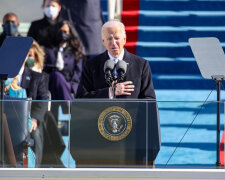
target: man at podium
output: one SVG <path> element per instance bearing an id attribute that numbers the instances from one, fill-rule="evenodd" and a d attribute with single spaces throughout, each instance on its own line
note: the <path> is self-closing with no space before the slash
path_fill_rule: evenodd
<path id="1" fill-rule="evenodd" d="M 77 98 L 106 98 L 91 101 L 87 100 L 72 102 L 71 115 L 70 137 L 71 153 L 76 161 L 77 167 L 125 167 L 129 166 L 140 167 L 153 167 L 155 159 L 160 149 L 160 137 L 159 122 L 157 110 L 157 106 L 155 101 L 156 97 L 153 85 L 150 67 L 147 60 L 130 53 L 124 48 L 126 41 L 126 34 L 124 24 L 116 20 L 112 20 L 105 23 L 102 27 L 102 41 L 107 50 L 93 59 L 86 62 L 79 87 L 78 86 Z M 121 98 L 118 101 L 110 101 L 106 99 Z M 122 98 L 129 99 L 133 99 L 133 101 L 120 101 Z M 135 99 L 144 99 L 147 101 L 144 103 Z M 85 149 L 91 151 L 90 156 L 86 153 Z"/>
<path id="2" fill-rule="evenodd" d="M 157 105 L 155 101 L 156 97 L 153 85 L 150 67 L 147 60 L 130 53 L 124 48 L 126 41 L 126 34 L 124 24 L 116 20 L 112 20 L 105 23 L 102 28 L 102 41 L 107 50 L 93 59 L 86 62 L 84 66 L 82 77 L 77 94 L 77 98 L 93 98 L 93 101 L 76 101 L 72 102 L 71 115 L 70 137 L 71 153 L 76 161 L 77 167 L 125 167 L 129 166 L 138 167 L 153 167 L 155 159 L 160 149 L 160 137 L 159 120 L 157 110 Z M 120 101 L 121 98 L 130 99 L 134 101 Z M 116 101 L 110 101 L 106 99 L 114 99 L 112 98 L 120 99 Z M 91 151 L 90 156 L 86 153 L 85 149 Z M 145 99 L 143 102 L 135 99 Z M 96 98 L 106 98 L 96 100 Z"/>
<path id="3" fill-rule="evenodd" d="M 126 40 L 126 34 L 124 24 L 117 20 L 112 20 L 105 23 L 102 27 L 102 41 L 107 50 L 103 53 L 95 57 L 94 59 L 87 61 L 83 71 L 82 78 L 78 90 L 76 98 L 113 98 L 113 96 L 117 98 L 126 98 L 141 99 L 145 98 L 152 99 L 156 99 L 152 79 L 152 75 L 150 67 L 148 61 L 142 58 L 132 54 L 127 51 L 124 47 Z M 114 73 L 118 73 L 119 68 L 117 66 L 121 60 L 122 62 L 123 60 L 126 71 L 124 73 L 124 77 L 122 81 L 118 82 L 117 79 L 118 74 L 114 74 L 113 80 L 112 84 L 107 83 L 105 78 L 106 74 L 105 68 L 110 61 L 116 62 L 112 71 Z M 117 84 L 113 87 L 114 83 Z"/>

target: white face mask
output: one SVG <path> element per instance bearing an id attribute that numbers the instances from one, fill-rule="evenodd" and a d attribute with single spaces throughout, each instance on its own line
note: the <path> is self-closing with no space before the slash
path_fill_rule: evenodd
<path id="1" fill-rule="evenodd" d="M 54 19 L 58 16 L 59 12 L 57 7 L 50 6 L 45 8 L 44 7 L 44 12 L 47 17 L 51 19 Z"/>

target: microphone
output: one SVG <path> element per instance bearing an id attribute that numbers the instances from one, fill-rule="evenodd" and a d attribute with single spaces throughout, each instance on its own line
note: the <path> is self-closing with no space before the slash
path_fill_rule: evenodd
<path id="1" fill-rule="evenodd" d="M 115 66 L 115 62 L 112 60 L 107 60 L 104 65 L 104 69 L 105 77 L 106 82 L 111 86 L 111 85 L 113 81 L 113 77 L 112 73 Z"/>
<path id="2" fill-rule="evenodd" d="M 125 76 L 125 74 L 127 70 L 127 63 L 125 61 L 121 60 L 119 60 L 116 66 L 116 70 L 118 75 L 118 80 L 117 78 L 118 82 L 124 81 L 123 80 Z"/>

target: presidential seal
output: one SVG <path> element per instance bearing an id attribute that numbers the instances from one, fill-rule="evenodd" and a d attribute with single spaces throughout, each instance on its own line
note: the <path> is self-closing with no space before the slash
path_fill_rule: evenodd
<path id="1" fill-rule="evenodd" d="M 106 109 L 101 113 L 98 119 L 98 128 L 101 135 L 105 138 L 111 141 L 118 141 L 124 139 L 130 132 L 132 128 L 132 120 L 130 114 L 124 109 L 120 107 L 114 106 Z"/>

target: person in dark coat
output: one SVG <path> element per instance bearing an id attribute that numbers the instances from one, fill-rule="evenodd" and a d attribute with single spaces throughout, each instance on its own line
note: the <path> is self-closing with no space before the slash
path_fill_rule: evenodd
<path id="1" fill-rule="evenodd" d="M 62 17 L 65 19 L 72 21 L 80 37 L 85 49 L 85 55 L 91 57 L 92 57 L 106 50 L 105 49 L 101 42 L 101 36 L 100 31 L 102 26 L 104 22 L 103 18 L 102 11 L 99 0 L 61 0 L 61 5 L 66 8 L 62 8 Z"/>
<path id="2" fill-rule="evenodd" d="M 56 30 L 57 23 L 61 22 L 62 20 L 61 16 L 60 15 L 61 7 L 60 0 L 44 0 L 43 3 L 42 7 L 44 12 L 44 16 L 42 19 L 33 21 L 31 24 L 30 28 L 29 28 L 27 36 L 33 37 L 39 44 L 40 45 L 45 47 L 46 48 L 51 48 L 56 46 L 57 44 L 55 37 L 56 32 L 55 28 Z"/>
<path id="3" fill-rule="evenodd" d="M 62 138 L 60 133 L 57 127 L 56 121 L 50 111 L 47 111 L 47 107 L 48 103 L 43 101 L 32 101 L 31 112 L 32 121 L 37 121 L 39 128 L 34 129 L 34 133 L 32 130 L 31 135 L 35 139 L 34 149 L 33 147 L 36 157 L 36 167 L 46 167 L 48 166 L 64 167 L 60 159 L 63 152 L 65 148 L 65 145 Z M 49 98 L 48 88 L 49 80 L 49 75 L 43 71 L 44 65 L 44 58 L 45 54 L 43 50 L 36 41 L 34 41 L 28 54 L 25 65 L 24 70 L 22 75 L 21 86 L 26 89 L 28 97 L 35 100 L 48 100 Z M 51 156 L 51 158 L 48 157 Z"/>
<path id="4" fill-rule="evenodd" d="M 76 98 L 113 98 L 113 88 L 105 81 L 104 65 L 107 60 L 117 61 L 124 60 L 127 65 L 127 70 L 124 78 L 122 82 L 117 83 L 115 89 L 115 94 L 116 98 L 127 98 L 144 99 L 142 98 L 156 99 L 155 93 L 152 80 L 152 75 L 150 67 L 148 61 L 142 58 L 132 54 L 127 51 L 124 47 L 126 40 L 126 34 L 124 25 L 120 22 L 115 20 L 111 20 L 104 24 L 102 28 L 102 41 L 107 50 L 103 53 L 97 56 L 93 59 L 89 61 L 85 64 L 80 85 L 79 86 Z"/>
<path id="5" fill-rule="evenodd" d="M 90 61 L 87 61 L 84 67 L 80 84 L 78 90 L 76 98 L 101 98 L 110 99 L 114 98 L 135 99 L 143 99 L 150 102 L 149 107 L 153 112 L 148 118 L 146 115 L 145 110 L 142 109 L 141 103 L 137 104 L 133 110 L 131 110 L 135 114 L 132 118 L 136 118 L 135 127 L 133 131 L 135 139 L 134 144 L 135 155 L 134 158 L 136 165 L 145 165 L 147 160 L 149 167 L 153 166 L 155 158 L 159 151 L 160 147 L 159 122 L 157 114 L 157 106 L 155 102 L 156 97 L 153 85 L 151 70 L 148 61 L 140 57 L 130 53 L 124 48 L 126 41 L 126 34 L 124 24 L 116 20 L 112 20 L 105 23 L 102 28 L 102 41 L 107 50 Z M 105 61 L 110 65 L 112 70 L 106 76 L 104 71 L 105 67 Z M 123 79 L 117 68 L 122 62 L 125 74 Z M 104 120 L 113 115 L 109 115 L 109 111 L 106 110 L 101 113 L 104 114 Z M 106 78 L 111 76 L 114 80 L 109 82 Z M 116 64 L 113 69 L 114 60 Z M 104 130 L 104 133 L 111 136 Z M 103 123 L 100 123 L 105 129 Z M 114 95 L 113 89 L 115 89 L 115 93 Z M 148 152 L 148 156 L 146 156 L 146 152 Z M 134 110 L 136 107 L 138 111 Z M 128 146 L 124 148 L 131 148 Z M 127 104 L 128 111 L 129 105 Z M 147 145 L 148 144 L 148 149 L 146 149 Z M 127 101 L 123 101 L 123 104 Z M 96 119 L 92 120 L 96 122 Z M 150 130 L 154 129 L 154 131 Z M 84 119 L 85 121 L 85 114 Z"/>
<path id="6" fill-rule="evenodd" d="M 51 95 L 52 100 L 72 100 L 76 94 L 78 86 L 82 72 L 83 66 L 83 61 L 85 57 L 83 53 L 83 47 L 73 26 L 67 21 L 62 21 L 59 25 L 57 34 L 58 46 L 52 49 L 48 48 L 46 49 L 45 66 L 44 70 L 48 73 L 50 78 L 49 81 L 49 88 Z M 64 113 L 68 113 L 68 108 L 67 103 L 63 102 L 54 102 L 51 107 L 51 111 L 54 115 L 57 121 L 58 119 L 58 111 L 60 105 Z"/>
<path id="7" fill-rule="evenodd" d="M 50 78 L 49 83 L 49 89 L 51 93 L 52 100 L 73 100 L 72 94 L 76 94 L 78 86 L 82 72 L 84 55 L 83 54 L 83 48 L 77 35 L 76 34 L 75 30 L 72 26 L 68 21 L 64 21 L 60 23 L 59 22 L 59 26 L 57 34 L 58 47 L 51 49 L 46 49 L 45 66 L 44 70 L 48 73 Z"/>
<path id="8" fill-rule="evenodd" d="M 3 22 L 2 25 L 3 31 L 0 36 L 0 48 L 2 44 L 6 37 L 7 36 L 21 36 L 19 32 L 18 31 L 19 23 L 18 16 L 14 13 L 10 12 L 6 14 L 5 14 L 2 21 Z"/>
<path id="9" fill-rule="evenodd" d="M 31 135 L 31 136 L 34 140 L 34 146 L 32 147 L 35 153 L 36 158 L 35 167 L 41 167 L 42 161 L 43 152 L 44 140 L 43 126 L 45 113 L 46 113 L 48 109 L 48 105 L 47 102 L 37 101 L 34 100 L 48 100 L 48 89 L 47 85 L 48 81 L 48 74 L 44 72 L 42 72 L 43 68 L 44 52 L 40 47 L 37 42 L 34 41 L 29 52 L 25 63 L 19 73 L 20 79 L 20 83 L 19 81 L 20 86 L 26 90 L 27 96 L 29 98 L 33 100 L 31 104 L 31 111 L 32 125 L 30 129 Z"/>

